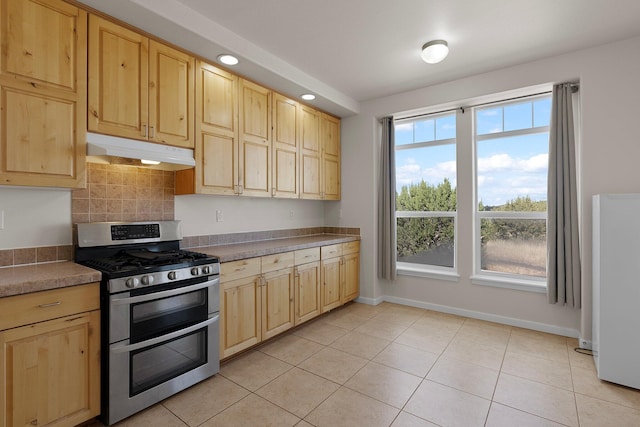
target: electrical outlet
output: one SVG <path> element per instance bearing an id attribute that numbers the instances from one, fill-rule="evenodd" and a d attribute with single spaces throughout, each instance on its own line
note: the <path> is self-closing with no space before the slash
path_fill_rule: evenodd
<path id="1" fill-rule="evenodd" d="M 0 230 L 4 229 L 4 210 L 0 211 Z"/>
<path id="2" fill-rule="evenodd" d="M 292 219 L 294 218 L 294 212 L 295 211 L 291 210 L 289 212 L 289 218 Z"/>
<path id="3" fill-rule="evenodd" d="M 216 222 L 223 222 L 223 214 L 221 210 L 216 210 Z"/>

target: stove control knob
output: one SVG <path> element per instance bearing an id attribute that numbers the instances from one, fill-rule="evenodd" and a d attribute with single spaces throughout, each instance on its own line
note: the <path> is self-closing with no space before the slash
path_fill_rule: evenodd
<path id="1" fill-rule="evenodd" d="M 133 277 L 126 280 L 125 285 L 129 288 L 133 288 L 138 286 L 139 285 L 139 281 L 138 278 Z"/>
<path id="2" fill-rule="evenodd" d="M 198 267 L 193 267 L 191 270 L 191 274 L 192 276 L 196 276 L 200 274 L 200 271 Z"/>
<path id="3" fill-rule="evenodd" d="M 143 276 L 141 280 L 142 284 L 145 285 L 149 285 L 153 284 L 154 280 L 154 277 L 149 275 L 147 276 Z"/>
<path id="4" fill-rule="evenodd" d="M 211 270 L 210 266 L 205 266 L 203 267 L 202 268 L 202 273 L 205 274 L 210 274 Z"/>
<path id="5" fill-rule="evenodd" d="M 177 279 L 177 273 L 174 271 L 172 271 L 168 273 L 168 279 L 173 280 Z"/>

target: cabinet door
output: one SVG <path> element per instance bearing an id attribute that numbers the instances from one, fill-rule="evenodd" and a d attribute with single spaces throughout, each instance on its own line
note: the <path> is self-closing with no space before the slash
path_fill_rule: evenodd
<path id="1" fill-rule="evenodd" d="M 6 427 L 31 425 L 66 426 L 72 427 L 96 416 L 100 411 L 100 369 L 99 326 L 100 319 L 99 310 L 87 313 L 70 316 L 0 332 L 0 365 L 4 379 L 0 392 L 0 401 L 2 406 L 0 425 Z"/>
<path id="2" fill-rule="evenodd" d="M 7 47 L 2 58 L 2 75 L 14 77 L 23 81 L 37 83 L 41 86 L 63 89 L 74 92 L 80 82 L 76 80 L 78 76 L 77 62 L 80 56 L 86 58 L 86 13 L 76 7 L 57 0 L 3 0 L 2 13 L 7 15 L 2 20 L 2 33 L 3 47 Z M 84 52 L 79 52 L 78 47 L 83 47 Z"/>
<path id="3" fill-rule="evenodd" d="M 261 293 L 261 276 L 254 276 L 227 282 L 221 282 L 220 289 L 221 313 L 220 336 L 220 355 L 221 359 L 229 356 L 254 345 L 261 341 L 261 306 L 262 302 Z"/>
<path id="4" fill-rule="evenodd" d="M 16 185 L 72 187 L 84 187 L 86 183 L 85 167 L 86 139 L 86 48 L 86 33 L 87 13 L 75 7 L 58 0 L 3 0 L 0 34 L 2 53 L 0 60 L 0 99 L 3 113 L 0 118 L 0 184 Z"/>
<path id="5" fill-rule="evenodd" d="M 265 274 L 263 278 L 262 295 L 262 339 L 268 339 L 294 326 L 295 321 L 294 314 L 294 272 L 293 267 Z"/>
<path id="6" fill-rule="evenodd" d="M 195 86 L 195 60 L 192 56 L 155 41 L 151 40 L 149 46 L 149 139 L 154 142 L 189 148 L 194 148 L 194 126 L 195 122 L 193 117 Z"/>
<path id="7" fill-rule="evenodd" d="M 239 83 L 239 151 L 240 195 L 271 197 L 271 92 L 265 88 L 240 78 Z"/>
<path id="8" fill-rule="evenodd" d="M 321 176 L 321 165 L 320 120 L 321 113 L 307 106 L 301 106 L 300 133 L 301 165 L 301 198 L 308 199 L 322 199 Z"/>
<path id="9" fill-rule="evenodd" d="M 341 290 L 341 258 L 332 258 L 322 261 L 322 292 L 321 296 L 322 312 L 328 311 L 341 305 L 340 288 Z"/>
<path id="10" fill-rule="evenodd" d="M 295 307 L 296 315 L 296 325 L 309 320 L 321 314 L 322 310 L 321 299 L 321 291 L 320 262 L 314 262 L 296 266 L 296 285 L 295 292 L 296 303 Z"/>
<path id="11" fill-rule="evenodd" d="M 339 200 L 341 196 L 341 170 L 340 159 L 341 155 L 340 132 L 340 120 L 329 115 L 323 114 L 322 117 L 321 138 L 323 146 L 322 159 L 322 187 L 323 199 L 328 200 Z"/>
<path id="12" fill-rule="evenodd" d="M 352 300 L 359 296 L 359 253 L 348 254 L 343 256 L 342 287 L 343 285 L 341 300 L 342 304 Z"/>
<path id="13" fill-rule="evenodd" d="M 148 135 L 148 58 L 149 40 L 140 34 L 98 17 L 91 14 L 89 21 L 89 65 L 88 128 L 92 131 L 118 136 L 137 139 L 146 139 Z"/>
<path id="14" fill-rule="evenodd" d="M 273 181 L 273 189 L 272 196 L 284 198 L 298 198 L 299 193 L 298 188 L 298 135 L 297 131 L 298 125 L 298 103 L 279 94 L 274 94 L 273 99 L 273 147 L 272 151 L 273 167 L 272 179 Z"/>
<path id="15" fill-rule="evenodd" d="M 195 156 L 196 164 L 195 168 L 176 171 L 176 194 L 215 194 L 232 195 L 238 192 L 238 127 L 237 76 L 201 61 L 197 61 L 196 68 L 196 135 Z"/>

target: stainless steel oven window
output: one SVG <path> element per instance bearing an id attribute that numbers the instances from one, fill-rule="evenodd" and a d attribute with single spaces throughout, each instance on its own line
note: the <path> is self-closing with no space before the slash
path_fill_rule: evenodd
<path id="1" fill-rule="evenodd" d="M 157 318 L 162 321 L 161 313 L 157 316 L 152 314 L 154 309 L 169 311 L 196 306 L 196 301 L 202 301 L 198 298 L 206 298 L 204 317 L 201 312 L 197 317 L 201 320 L 206 319 L 207 315 L 219 311 L 219 296 L 218 292 L 219 278 L 218 277 L 198 283 L 192 283 L 187 286 L 164 290 L 140 295 L 133 291 L 109 295 L 109 343 L 114 343 L 129 339 L 133 343 L 166 333 L 172 330 L 158 322 L 150 321 L 150 328 L 145 332 L 140 332 L 135 329 L 132 317 L 133 307 L 140 307 L 136 313 L 141 318 L 146 317 L 150 319 Z M 202 291 L 201 296 L 193 296 L 181 297 L 197 291 Z M 159 330 L 154 328 L 160 324 Z M 194 322 L 199 321 L 194 318 Z"/>
<path id="2" fill-rule="evenodd" d="M 207 320 L 179 331 L 173 332 L 165 336 L 155 338 L 141 343 L 129 344 L 127 340 L 109 346 L 108 366 L 109 374 L 107 378 L 108 384 L 108 404 L 104 408 L 101 419 L 106 425 L 110 425 L 121 420 L 213 375 L 219 371 L 219 313 L 209 315 Z M 189 339 L 181 340 L 195 332 L 206 334 L 206 341 L 196 339 L 196 347 L 205 344 L 206 352 L 206 362 L 180 374 L 175 373 L 174 377 L 143 390 L 142 382 L 156 382 L 163 374 L 167 375 L 169 368 L 161 366 L 136 374 L 137 382 L 135 391 L 139 393 L 132 396 L 132 353 L 137 352 L 143 353 L 145 349 L 153 349 L 169 342 L 173 349 L 179 351 L 184 355 L 190 356 L 195 362 L 200 356 L 200 349 L 193 352 L 185 351 L 183 347 L 195 343 Z M 143 363 L 141 359 L 133 362 L 137 364 Z M 217 291 L 217 283 L 211 291 Z"/>
<path id="3" fill-rule="evenodd" d="M 130 342 L 133 343 L 148 339 L 155 336 L 163 335 L 174 330 L 194 324 L 207 319 L 208 313 L 207 297 L 208 289 L 206 288 L 177 295 L 134 304 L 131 304 Z"/>
<path id="4" fill-rule="evenodd" d="M 159 384 L 166 382 L 207 362 L 207 329 L 205 328 L 173 340 L 150 347 L 141 349 L 130 353 L 130 396 L 136 395 Z"/>

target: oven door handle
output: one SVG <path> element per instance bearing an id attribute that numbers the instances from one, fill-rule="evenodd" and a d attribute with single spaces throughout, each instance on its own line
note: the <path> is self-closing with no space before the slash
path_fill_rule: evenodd
<path id="1" fill-rule="evenodd" d="M 134 351 L 142 348 L 151 346 L 183 336 L 216 322 L 219 321 L 219 314 L 217 314 L 212 317 L 204 321 L 183 329 L 141 342 L 129 345 L 127 344 L 109 346 L 112 353 L 122 353 Z"/>
<path id="2" fill-rule="evenodd" d="M 125 298 L 112 297 L 111 302 L 109 303 L 116 305 L 124 305 L 137 303 L 159 299 L 178 295 L 202 289 L 209 287 L 216 283 L 220 279 L 216 277 L 217 278 L 193 285 L 178 288 L 165 291 L 156 292 L 148 294 L 132 297 L 123 297 Z"/>

